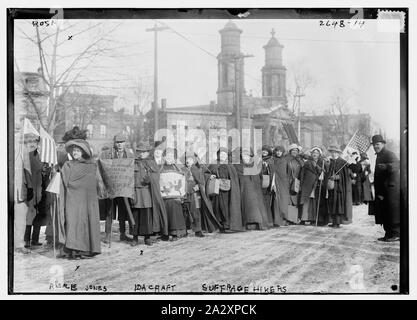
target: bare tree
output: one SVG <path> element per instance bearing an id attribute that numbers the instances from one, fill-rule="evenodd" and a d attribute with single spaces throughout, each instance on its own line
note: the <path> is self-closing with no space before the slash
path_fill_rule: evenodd
<path id="1" fill-rule="evenodd" d="M 289 80 L 287 90 L 287 95 L 291 100 L 292 110 L 295 114 L 297 108 L 300 108 L 301 98 L 307 95 L 308 90 L 316 85 L 316 82 L 307 66 L 305 64 L 305 60 L 298 60 L 289 66 L 288 73 L 288 78 Z"/>
<path id="2" fill-rule="evenodd" d="M 15 67 L 20 76 L 25 91 L 32 108 L 34 109 L 39 122 L 48 132 L 52 134 L 57 126 L 61 124 L 64 120 L 57 117 L 58 107 L 69 90 L 80 83 L 81 76 L 93 65 L 97 65 L 100 58 L 114 51 L 116 48 L 109 37 L 120 25 L 111 23 L 105 25 L 105 22 L 94 23 L 90 22 L 88 24 L 76 22 L 72 23 L 65 21 L 67 25 L 63 26 L 59 22 L 44 28 L 38 26 L 34 26 L 28 31 L 18 25 L 17 29 L 20 38 L 31 43 L 36 47 L 40 65 L 39 74 L 45 87 L 45 91 L 47 95 L 46 106 L 36 102 L 23 77 L 17 60 L 15 58 Z M 89 41 L 74 42 L 82 36 L 89 36 Z M 80 48 L 80 50 L 74 50 L 74 48 Z M 63 107 L 72 107 L 63 105 Z"/>
<path id="3" fill-rule="evenodd" d="M 349 138 L 353 133 L 349 131 L 348 121 L 349 113 L 351 109 L 351 101 L 355 94 L 355 93 L 351 91 L 346 89 L 338 88 L 334 93 L 330 100 L 329 108 L 325 112 L 329 117 L 330 125 L 328 134 L 330 139 L 334 141 L 334 143 L 341 145 L 345 144 Z"/>

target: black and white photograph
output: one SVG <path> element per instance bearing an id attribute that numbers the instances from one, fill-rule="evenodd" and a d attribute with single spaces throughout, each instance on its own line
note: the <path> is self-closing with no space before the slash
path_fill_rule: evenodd
<path id="1" fill-rule="evenodd" d="M 85 8 L 7 8 L 7 137 L 8 167 L 8 294 L 44 294 L 217 295 L 360 294 L 409 294 L 409 233 L 408 150 L 408 6 L 397 8 L 203 8 L 92 8 L 85 2 Z"/>

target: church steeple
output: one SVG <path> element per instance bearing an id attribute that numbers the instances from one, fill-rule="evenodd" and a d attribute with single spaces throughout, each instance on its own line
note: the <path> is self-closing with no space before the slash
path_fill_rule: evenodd
<path id="1" fill-rule="evenodd" d="M 224 110 L 233 111 L 234 104 L 235 82 L 235 71 L 239 74 L 237 74 L 241 87 L 244 93 L 244 68 L 243 59 L 235 59 L 242 56 L 240 45 L 240 38 L 242 30 L 237 27 L 236 24 L 229 20 L 224 27 L 219 32 L 221 36 L 221 51 L 217 57 L 218 61 L 218 80 L 217 101 L 219 106 Z M 235 63 L 237 64 L 235 69 Z"/>
<path id="2" fill-rule="evenodd" d="M 276 32 L 273 28 L 271 31 L 271 37 L 267 44 L 263 47 L 265 51 L 265 64 L 262 70 L 262 94 L 265 99 L 272 102 L 282 102 L 285 106 L 287 102 L 286 95 L 286 68 L 283 66 L 282 53 L 284 46 L 279 42 L 275 36 Z"/>

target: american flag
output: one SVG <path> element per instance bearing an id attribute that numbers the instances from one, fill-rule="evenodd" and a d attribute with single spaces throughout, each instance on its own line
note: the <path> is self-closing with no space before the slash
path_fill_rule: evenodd
<path id="1" fill-rule="evenodd" d="M 356 150 L 360 153 L 365 153 L 369 148 L 371 143 L 370 141 L 370 137 L 357 131 L 352 138 L 346 147 L 348 148 L 348 147 Z"/>
<path id="2" fill-rule="evenodd" d="M 40 129 L 40 137 L 41 151 L 40 158 L 41 162 L 44 162 L 49 164 L 56 165 L 57 163 L 57 154 L 56 145 L 54 140 L 41 126 Z"/>
<path id="3" fill-rule="evenodd" d="M 354 162 L 354 158 L 359 157 L 360 153 L 365 153 L 369 148 L 371 143 L 370 141 L 370 137 L 357 131 L 356 131 L 343 151 L 342 156 L 346 161 L 350 162 Z M 352 153 L 356 151 L 359 154 L 355 157 L 352 157 Z"/>

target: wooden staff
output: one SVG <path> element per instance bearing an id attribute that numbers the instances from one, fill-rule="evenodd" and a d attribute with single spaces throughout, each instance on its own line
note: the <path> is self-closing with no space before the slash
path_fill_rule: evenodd
<path id="1" fill-rule="evenodd" d="M 316 217 L 316 223 L 315 225 L 317 228 L 318 224 L 318 218 L 320 205 L 321 191 L 322 185 L 322 181 L 324 180 L 324 159 L 322 159 L 322 171 L 320 175 L 322 175 L 323 174 L 323 180 L 321 180 L 320 181 L 319 191 L 317 204 Z"/>
<path id="2" fill-rule="evenodd" d="M 131 223 L 132 227 L 135 226 L 135 221 L 132 213 L 131 210 L 128 200 L 128 198 L 127 197 L 123 197 L 124 202 L 128 213 L 129 219 Z"/>
<path id="3" fill-rule="evenodd" d="M 56 207 L 56 202 L 57 196 L 54 194 L 52 194 L 53 199 L 52 204 L 52 219 L 53 237 L 53 250 L 55 260 L 56 258 L 56 233 L 55 228 L 56 228 L 55 224 L 56 218 L 55 220 L 56 211 L 57 205 Z"/>

